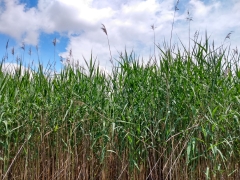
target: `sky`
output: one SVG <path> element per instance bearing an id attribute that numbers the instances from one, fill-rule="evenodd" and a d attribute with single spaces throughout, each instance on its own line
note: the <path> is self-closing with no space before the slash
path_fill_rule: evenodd
<path id="1" fill-rule="evenodd" d="M 220 45 L 224 42 L 226 46 L 231 45 L 232 50 L 240 44 L 240 0 L 179 0 L 177 5 L 177 0 L 0 0 L 0 58 L 5 59 L 5 63 L 16 63 L 19 58 L 21 58 L 25 66 L 38 66 L 39 61 L 46 67 L 50 64 L 55 71 L 59 71 L 67 62 L 78 66 L 85 66 L 85 60 L 89 61 L 91 56 L 99 63 L 100 68 L 107 69 L 111 68 L 108 40 L 110 45 L 111 53 L 113 60 L 119 60 L 120 53 L 126 50 L 129 54 L 133 51 L 136 56 L 147 62 L 154 52 L 154 32 L 151 26 L 154 25 L 155 29 L 155 43 L 161 46 L 164 41 L 170 44 L 171 31 L 174 14 L 175 11 L 174 25 L 172 35 L 172 43 L 181 46 L 180 40 L 187 48 L 189 37 L 189 22 L 186 17 L 191 17 L 190 26 L 190 36 L 193 40 L 195 32 L 199 32 L 199 37 L 205 38 L 205 31 L 210 38 L 210 42 L 214 40 L 216 46 Z M 108 36 L 101 30 L 103 23 L 106 28 Z M 231 32 L 230 39 L 224 39 Z M 176 3 L 178 10 L 175 12 Z M 156 49 L 156 55 L 160 52 Z M 11 52 L 14 48 L 14 54 Z"/>

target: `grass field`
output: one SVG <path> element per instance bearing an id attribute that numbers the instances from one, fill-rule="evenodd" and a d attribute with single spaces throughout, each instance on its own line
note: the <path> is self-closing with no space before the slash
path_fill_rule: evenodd
<path id="1" fill-rule="evenodd" d="M 17 69 L 14 75 L 0 72 L 0 179 L 42 179 L 46 180 L 55 179 L 107 179 L 138 180 L 175 179 L 179 180 L 194 179 L 240 179 L 240 78 L 239 63 L 240 57 L 238 53 L 222 46 L 215 49 L 206 37 L 205 41 L 195 41 L 192 49 L 181 51 L 177 49 L 174 51 L 164 47 L 156 46 L 160 56 L 151 58 L 146 65 L 131 54 L 123 53 L 116 64 L 112 68 L 112 72 L 108 74 L 100 70 L 93 59 L 86 63 L 87 70 L 74 69 L 69 66 L 62 70 L 59 74 L 49 78 L 41 66 L 31 74 L 21 75 L 21 68 Z"/>

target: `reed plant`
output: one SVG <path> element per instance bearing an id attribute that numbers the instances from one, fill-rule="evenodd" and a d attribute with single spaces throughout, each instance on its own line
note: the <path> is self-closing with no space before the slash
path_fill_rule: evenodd
<path id="1" fill-rule="evenodd" d="M 6 54 L 0 66 L 0 179 L 26 180 L 33 179 L 96 180 L 122 180 L 156 180 L 221 179 L 240 179 L 240 71 L 239 67 L 240 57 L 237 49 L 224 48 L 224 44 L 217 48 L 209 42 L 207 34 L 204 41 L 198 39 L 197 32 L 190 47 L 190 22 L 192 18 L 188 12 L 189 28 L 189 38 L 188 47 L 183 46 L 172 48 L 172 35 L 175 15 L 179 1 L 177 1 L 173 18 L 170 42 L 170 47 L 165 42 L 163 47 L 155 44 L 155 25 L 151 26 L 154 32 L 154 59 L 150 58 L 146 65 L 132 53 L 125 52 L 121 54 L 114 65 L 110 74 L 100 70 L 92 56 L 88 62 L 85 58 L 86 66 L 78 68 L 68 65 L 57 74 L 51 76 L 52 65 L 44 69 L 40 62 L 38 68 L 22 73 L 23 66 L 21 61 L 17 61 L 18 67 L 14 73 L 6 73 L 3 68 L 7 56 L 8 40 L 6 47 Z M 113 61 L 106 27 L 102 24 L 102 30 L 107 36 L 110 60 L 113 66 Z M 53 42 L 54 48 L 54 64 L 55 60 L 56 37 Z M 155 47 L 159 54 L 158 59 L 155 53 Z M 36 46 L 37 54 L 39 60 L 38 46 Z M 25 43 L 22 47 L 24 54 L 25 48 Z M 70 60 L 73 54 L 70 50 Z M 225 39 L 230 37 L 230 32 Z"/>
<path id="2" fill-rule="evenodd" d="M 235 52 L 229 57 L 230 52 L 222 48 L 214 49 L 207 37 L 204 42 L 195 41 L 191 53 L 186 47 L 184 52 L 179 50 L 171 53 L 158 47 L 160 54 L 158 61 L 145 65 L 135 58 L 134 54 L 123 53 L 109 75 L 101 71 L 92 58 L 86 64 L 88 73 L 80 69 L 74 69 L 69 66 L 62 70 L 60 74 L 50 79 L 44 73 L 42 66 L 32 73 L 32 79 L 27 71 L 22 76 L 20 67 L 13 75 L 0 72 L 0 179 L 123 179 L 239 179 L 240 140 L 240 87 L 239 54 Z M 229 73 L 224 72 L 228 67 Z"/>

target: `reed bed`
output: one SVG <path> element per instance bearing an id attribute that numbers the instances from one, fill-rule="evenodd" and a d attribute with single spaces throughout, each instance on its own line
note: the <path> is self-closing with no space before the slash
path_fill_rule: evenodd
<path id="1" fill-rule="evenodd" d="M 158 46 L 159 56 L 152 59 L 145 65 L 131 53 L 124 52 L 113 67 L 110 75 L 101 71 L 92 58 L 86 64 L 87 72 L 81 68 L 77 69 L 69 66 L 62 70 L 60 74 L 50 78 L 44 73 L 42 65 L 30 75 L 27 70 L 23 76 L 21 72 L 21 64 L 14 74 L 7 74 L 2 71 L 2 61 L 0 69 L 0 179 L 17 179 L 21 180 L 38 179 L 46 180 L 59 179 L 103 180 L 107 179 L 124 180 L 140 180 L 144 179 L 151 180 L 175 179 L 179 180 L 196 179 L 240 179 L 240 78 L 239 63 L 240 57 L 238 52 L 229 50 L 222 47 L 215 49 L 206 38 L 204 42 L 196 41 L 191 51 L 171 50 Z"/>

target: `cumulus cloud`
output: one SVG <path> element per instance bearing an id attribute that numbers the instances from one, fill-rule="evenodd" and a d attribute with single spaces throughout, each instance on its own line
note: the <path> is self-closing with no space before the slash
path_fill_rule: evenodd
<path id="1" fill-rule="evenodd" d="M 68 34 L 69 42 L 65 51 L 58 54 L 66 58 L 69 56 L 70 49 L 72 51 L 73 59 L 84 65 L 83 56 L 88 60 L 92 54 L 98 57 L 100 64 L 104 65 L 109 63 L 110 54 L 109 54 L 107 37 L 101 29 L 102 22 L 107 29 L 113 57 L 119 57 L 118 52 L 122 52 L 126 48 L 130 53 L 132 49 L 138 55 L 147 58 L 153 53 L 153 31 L 150 26 L 155 24 L 156 42 L 161 44 L 165 39 L 169 44 L 170 36 L 175 4 L 176 0 L 167 0 L 163 1 L 151 0 L 134 0 L 130 1 L 124 0 L 63 0 L 39 0 L 37 7 L 31 8 L 27 8 L 17 0 L 2 0 L 5 5 L 0 10 L 0 32 L 9 35 L 18 40 L 27 43 L 37 45 L 40 32 L 51 33 L 56 32 Z M 193 21 L 190 22 L 191 32 L 191 38 L 197 30 L 203 35 L 207 29 L 209 35 L 220 44 L 231 30 L 237 33 L 232 35 L 236 37 L 231 41 L 233 45 L 239 44 L 240 39 L 239 35 L 240 27 L 239 16 L 240 18 L 240 2 L 237 0 L 223 1 L 207 0 L 203 1 L 199 0 L 179 0 L 179 9 L 176 13 L 173 34 L 173 42 L 177 42 L 179 37 L 184 44 L 188 44 L 188 30 L 187 11 L 189 10 Z"/>
<path id="2" fill-rule="evenodd" d="M 82 55 L 88 59 L 90 58 L 90 54 L 92 49 L 93 54 L 97 55 L 100 61 L 106 64 L 110 57 L 108 48 L 108 44 L 106 35 L 101 31 L 101 22 L 105 25 L 107 29 L 111 47 L 111 51 L 114 57 L 118 57 L 120 52 L 124 51 L 125 47 L 129 52 L 132 50 L 136 51 L 139 55 L 141 51 L 147 55 L 145 56 L 150 56 L 150 49 L 153 45 L 153 32 L 151 29 L 151 25 L 154 24 L 157 26 L 156 33 L 159 33 L 161 30 L 161 36 L 167 35 L 168 31 L 164 31 L 164 27 L 163 24 L 172 20 L 172 10 L 165 7 L 171 7 L 173 1 L 168 1 L 168 3 L 160 4 L 156 0 L 139 1 L 135 0 L 130 2 L 130 3 L 117 1 L 118 9 L 109 2 L 111 1 L 103 1 L 106 7 L 111 8 L 111 16 L 102 18 L 94 23 L 94 30 L 89 32 L 87 28 L 83 35 L 78 37 L 70 37 L 70 42 L 67 48 L 67 52 L 71 49 L 75 52 L 75 56 L 80 57 Z M 93 2 L 91 8 L 102 8 L 102 1 L 101 4 L 96 1 L 96 3 Z M 170 28 L 170 25 L 166 25 L 165 28 Z M 61 54 L 67 56 L 68 52 Z M 100 13 L 101 15 L 101 10 L 95 14 Z"/>
<path id="3" fill-rule="evenodd" d="M 29 77 L 31 78 L 33 77 L 33 73 L 31 69 L 27 68 L 26 68 L 23 66 L 16 63 L 3 63 L 1 67 L 1 71 L 6 74 L 13 75 L 16 73 L 19 73 L 20 71 L 20 75 L 23 76 L 24 76 L 25 73 L 29 73 Z"/>
<path id="4" fill-rule="evenodd" d="M 4 0 L 4 7 L 0 9 L 0 32 L 11 36 L 17 40 L 25 39 L 26 43 L 31 43 L 36 44 L 38 40 L 39 30 L 39 24 L 34 17 L 38 16 L 37 15 L 37 11 L 34 7 L 28 10 L 26 10 L 24 5 L 18 3 L 18 1 L 10 0 Z"/>

